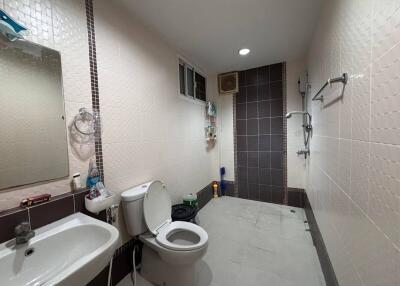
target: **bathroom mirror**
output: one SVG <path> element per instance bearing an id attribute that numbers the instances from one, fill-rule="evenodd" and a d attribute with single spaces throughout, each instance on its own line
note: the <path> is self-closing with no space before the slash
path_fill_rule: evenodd
<path id="1" fill-rule="evenodd" d="M 2 189 L 60 178 L 68 176 L 69 169 L 63 93 L 61 59 L 59 52 L 24 40 L 19 40 L 12 42 L 0 37 L 0 189 Z"/>

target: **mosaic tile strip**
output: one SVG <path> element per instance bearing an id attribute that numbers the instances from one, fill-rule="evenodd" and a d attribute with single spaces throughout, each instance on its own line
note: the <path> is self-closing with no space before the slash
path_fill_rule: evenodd
<path id="1" fill-rule="evenodd" d="M 288 204 L 288 186 L 287 188 L 288 182 L 287 160 L 287 121 L 285 118 L 283 121 L 283 134 L 286 136 L 283 136 L 283 168 L 284 192 L 285 193 L 284 198 L 284 204 Z M 287 112 L 287 89 L 286 68 L 286 62 L 283 63 L 282 73 L 283 101 L 283 114 L 284 116 Z"/>
<path id="2" fill-rule="evenodd" d="M 100 115 L 99 89 L 98 84 L 97 58 L 96 47 L 95 29 L 94 25 L 93 0 L 85 0 L 86 13 L 87 23 L 88 37 L 89 51 L 90 73 L 91 82 L 92 102 L 92 109 Z M 96 162 L 99 169 L 101 179 L 104 183 L 104 172 L 103 157 L 102 148 L 101 129 L 101 125 L 98 131 L 99 136 L 95 136 L 95 146 Z"/>

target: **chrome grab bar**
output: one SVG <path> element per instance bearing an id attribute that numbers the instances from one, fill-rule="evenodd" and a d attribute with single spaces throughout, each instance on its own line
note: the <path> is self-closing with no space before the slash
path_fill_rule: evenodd
<path id="1" fill-rule="evenodd" d="M 349 78 L 347 73 L 342 73 L 344 74 L 340 77 L 334 78 L 329 78 L 325 84 L 322 87 L 316 94 L 312 99 L 312 101 L 316 101 L 318 100 L 323 101 L 323 95 L 322 95 L 319 97 L 318 97 L 321 93 L 327 86 L 332 84 L 333 83 L 341 82 L 342 83 L 345 85 L 347 84 Z"/>

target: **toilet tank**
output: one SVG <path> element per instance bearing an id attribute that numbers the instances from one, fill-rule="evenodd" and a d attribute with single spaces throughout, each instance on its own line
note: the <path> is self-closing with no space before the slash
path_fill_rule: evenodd
<path id="1" fill-rule="evenodd" d="M 147 191 L 149 183 L 133 187 L 123 192 L 121 195 L 122 204 L 125 222 L 128 233 L 132 236 L 136 236 L 144 233 L 148 231 L 148 229 L 144 219 L 143 205 L 144 197 Z"/>

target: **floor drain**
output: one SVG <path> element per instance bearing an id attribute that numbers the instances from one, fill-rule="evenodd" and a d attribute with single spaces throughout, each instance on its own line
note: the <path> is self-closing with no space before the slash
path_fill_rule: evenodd
<path id="1" fill-rule="evenodd" d="M 290 211 L 291 213 L 295 213 L 296 211 L 292 209 Z"/>

